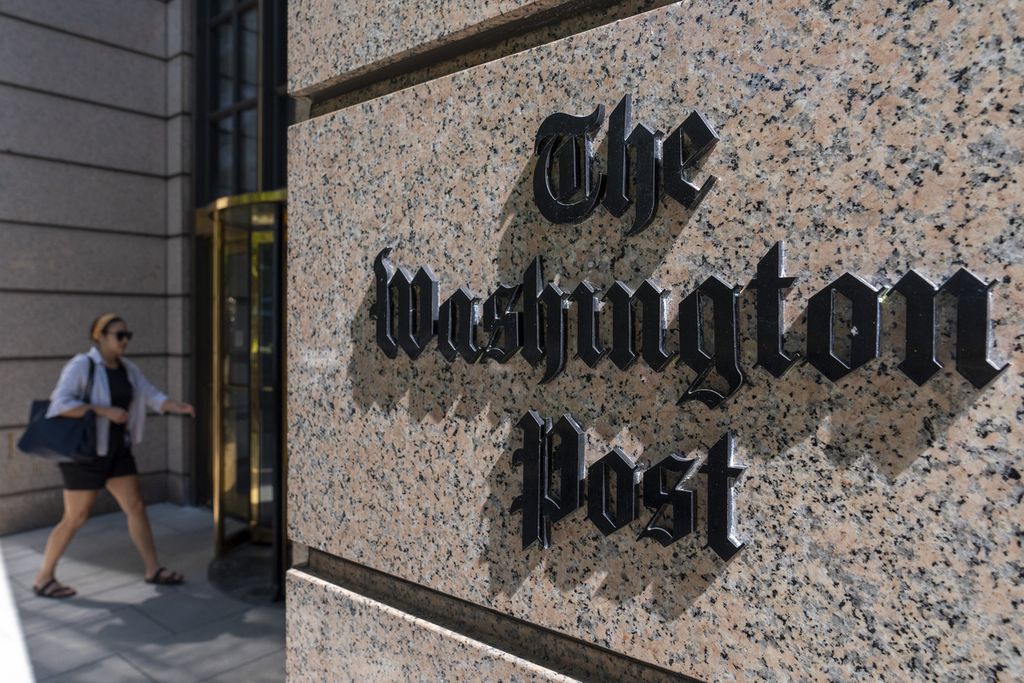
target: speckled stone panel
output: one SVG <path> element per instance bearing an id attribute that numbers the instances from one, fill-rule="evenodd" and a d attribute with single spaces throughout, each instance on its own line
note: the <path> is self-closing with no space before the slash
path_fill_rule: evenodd
<path id="1" fill-rule="evenodd" d="M 289 43 L 288 51 L 289 91 L 294 95 L 303 95 L 390 65 L 394 63 L 481 33 L 517 22 L 541 12 L 569 4 L 579 5 L 596 4 L 569 0 L 436 0 L 422 3 L 364 0 L 292 0 L 288 5 Z"/>
<path id="2" fill-rule="evenodd" d="M 287 676 L 289 682 L 310 681 L 504 681 L 515 682 L 544 681 L 571 683 L 574 679 L 563 676 L 407 613 L 299 571 L 291 570 L 287 577 Z"/>
<path id="3" fill-rule="evenodd" d="M 1022 158 L 1020 12 L 1018 2 L 908 3 L 874 1 L 853 3 L 718 2 L 670 6 L 308 121 L 290 130 L 289 359 L 290 536 L 303 544 L 681 673 L 707 679 L 828 680 L 1021 678 L 1024 641 L 1021 523 L 1024 379 L 1024 243 L 1020 221 Z M 401 266 L 429 265 L 440 279 L 442 300 L 463 285 L 483 297 L 499 282 L 516 282 L 536 254 L 547 256 L 547 275 L 569 290 L 582 279 L 607 288 L 618 278 L 636 288 L 647 276 L 671 290 L 671 329 L 679 300 L 709 275 L 747 285 L 758 261 L 778 239 L 787 241 L 787 274 L 799 278 L 786 298 L 787 349 L 804 349 L 806 301 L 846 270 L 877 286 L 891 286 L 912 267 L 939 284 L 964 265 L 991 282 L 992 356 L 1010 368 L 980 391 L 955 372 L 948 334 L 939 341 L 943 370 L 920 388 L 896 368 L 903 356 L 904 306 L 895 294 L 882 301 L 881 357 L 834 384 L 803 363 L 778 380 L 755 367 L 751 291 L 741 296 L 743 389 L 719 410 L 677 401 L 696 373 L 678 363 L 657 374 L 640 363 L 623 373 L 606 361 L 594 371 L 571 357 L 563 375 L 547 385 L 521 356 L 507 363 L 449 364 L 433 349 L 417 360 L 387 359 L 374 342 L 372 260 L 386 246 Z M 648 465 L 675 451 L 700 458 L 728 427 L 737 435 L 736 461 L 748 467 L 736 486 L 736 527 L 748 545 L 727 564 L 705 547 L 703 477 L 697 476 L 699 532 L 667 548 L 637 537 L 648 516 L 605 538 L 579 511 L 554 526 L 552 548 L 521 550 L 520 514 L 509 512 L 522 480 L 511 456 L 522 440 L 513 424 L 530 408 L 552 417 L 569 410 L 588 431 L 588 465 L 616 445 Z M 723 137 L 704 170 L 721 181 L 692 216 L 668 199 L 646 233 L 625 237 L 631 214 L 618 220 L 601 208 L 579 226 L 553 225 L 541 218 L 532 199 L 533 139 L 541 120 L 555 111 L 588 114 L 597 103 L 612 108 L 624 94 L 634 95 L 634 121 L 668 132 L 698 107 Z M 941 302 L 940 329 L 950 328 L 951 307 Z"/>

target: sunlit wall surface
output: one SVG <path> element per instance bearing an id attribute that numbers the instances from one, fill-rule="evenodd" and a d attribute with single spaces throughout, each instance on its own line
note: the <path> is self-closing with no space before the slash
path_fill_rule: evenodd
<path id="1" fill-rule="evenodd" d="M 30 400 L 48 396 L 64 363 L 74 354 L 88 349 L 88 324 L 107 310 L 123 314 L 135 334 L 129 353 L 152 381 L 173 396 L 188 396 L 191 355 L 190 343 L 191 143 L 192 1 L 35 2 L 10 0 L 0 4 L 0 314 L 0 374 L 5 384 L 0 406 L 0 535 L 55 522 L 61 511 L 60 477 L 53 465 L 17 453 L 15 445 L 27 419 Z M 148 501 L 183 500 L 188 489 L 189 425 L 184 419 L 151 418 L 144 443 L 135 451 Z"/>

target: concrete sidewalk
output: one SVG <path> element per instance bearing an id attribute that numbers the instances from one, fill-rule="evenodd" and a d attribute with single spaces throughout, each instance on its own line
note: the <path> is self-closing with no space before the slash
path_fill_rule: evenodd
<path id="1" fill-rule="evenodd" d="M 207 509 L 161 504 L 148 508 L 162 564 L 186 574 L 186 584 L 174 587 L 153 586 L 143 582 L 141 562 L 129 539 L 124 516 L 118 513 L 92 518 L 74 539 L 58 568 L 58 578 L 78 590 L 78 596 L 67 600 L 41 599 L 32 594 L 31 587 L 48 533 L 48 528 L 0 538 L 0 561 L 16 606 L 17 620 L 5 613 L 0 620 L 0 652 L 13 652 L 11 662 L 17 666 L 17 652 L 27 650 L 36 681 L 113 681 L 210 682 L 243 681 L 256 683 L 284 681 L 284 605 L 256 605 L 231 599 L 207 581 L 207 567 L 212 557 L 212 516 Z M 4 591 L 0 589 L 0 610 L 4 610 Z"/>

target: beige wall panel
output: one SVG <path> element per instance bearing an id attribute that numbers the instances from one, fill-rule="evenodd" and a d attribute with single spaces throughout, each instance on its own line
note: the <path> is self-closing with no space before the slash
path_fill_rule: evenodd
<path id="1" fill-rule="evenodd" d="M 165 174 L 165 154 L 159 143 L 165 136 L 165 124 L 160 119 L 111 109 L 55 96 L 0 85 L 0 138 L 0 150 L 157 175 Z"/>
<path id="2" fill-rule="evenodd" d="M 178 475 L 183 474 L 188 475 L 190 466 L 189 453 L 191 442 L 191 425 L 185 419 L 179 418 L 170 419 L 167 430 L 167 468 L 170 472 Z"/>
<path id="3" fill-rule="evenodd" d="M 0 429 L 0 448 L 3 452 L 0 456 L 0 469 L 3 473 L 0 483 L 0 497 L 12 494 L 47 489 L 61 486 L 61 478 L 58 465 L 43 458 L 26 455 L 17 450 L 16 442 L 22 433 L 23 429 Z"/>
<path id="4" fill-rule="evenodd" d="M 293 569 L 287 575 L 287 597 L 289 604 L 287 627 L 287 677 L 290 682 L 337 680 L 394 681 L 402 680 L 415 681 L 473 680 L 480 681 L 557 681 L 568 683 L 571 679 L 371 599 Z M 345 618 L 335 619 L 329 616 L 343 614 Z"/>
<path id="5" fill-rule="evenodd" d="M 192 76 L 193 68 L 192 57 L 186 54 L 181 54 L 170 59 L 167 63 L 167 115 L 171 116 L 191 112 L 192 106 Z"/>
<path id="6" fill-rule="evenodd" d="M 188 354 L 191 342 L 191 331 L 190 298 L 178 296 L 167 298 L 167 308 L 168 352 L 174 354 Z"/>
<path id="7" fill-rule="evenodd" d="M 166 280 L 166 240 L 154 237 L 98 233 L 67 228 L 56 228 L 0 222 L 0 288 L 40 290 L 76 291 L 140 294 L 163 294 Z"/>
<path id="8" fill-rule="evenodd" d="M 0 497 L 0 536 L 12 533 L 53 525 L 59 520 L 63 512 L 62 488 L 50 488 L 42 490 L 9 495 Z M 139 479 L 147 505 L 168 500 L 168 476 L 164 473 L 143 475 Z M 118 510 L 117 504 L 105 490 L 100 495 L 92 510 L 93 516 Z"/>
<path id="9" fill-rule="evenodd" d="M 1019 412 L 1024 396 L 1024 239 L 1019 228 L 1024 130 L 1019 121 L 1022 59 L 1012 31 L 1022 22 L 1017 2 L 893 4 L 880 1 L 844 4 L 729 2 L 673 5 L 292 126 L 289 141 L 289 516 L 291 537 L 303 544 L 652 663 L 701 678 L 758 680 L 922 676 L 981 679 L 999 665 L 1010 678 L 1024 676 L 1024 645 L 1020 455 L 1024 450 Z M 921 388 L 897 370 L 904 347 L 898 296 L 882 303 L 881 357 L 834 384 L 804 363 L 777 381 L 755 365 L 751 291 L 741 297 L 742 365 L 749 383 L 720 409 L 678 400 L 697 374 L 679 362 L 657 374 L 640 361 L 623 373 L 606 360 L 594 371 L 576 358 L 573 322 L 566 371 L 548 384 L 520 355 L 506 364 L 445 362 L 433 346 L 418 360 L 386 358 L 374 341 L 372 260 L 390 246 L 396 266 L 430 266 L 440 280 L 442 301 L 463 284 L 482 297 L 500 283 L 517 283 L 535 255 L 545 255 L 547 277 L 569 292 L 584 278 L 605 289 L 619 279 L 635 289 L 648 277 L 671 291 L 669 349 L 678 350 L 676 310 L 684 295 L 710 275 L 744 286 L 777 240 L 787 241 L 787 274 L 799 278 L 787 297 L 787 345 L 803 349 L 807 300 L 847 270 L 878 286 L 890 286 L 912 268 L 941 283 L 963 265 L 992 282 L 993 356 L 1010 368 L 980 391 L 956 373 L 944 343 L 945 369 Z M 735 461 L 748 467 L 735 486 L 737 534 L 749 544 L 727 563 L 706 546 L 706 475 L 696 475 L 698 530 L 669 548 L 639 537 L 650 512 L 607 538 L 579 511 L 554 525 L 551 549 L 522 548 L 522 514 L 510 512 L 523 480 L 512 454 L 522 443 L 514 424 L 531 408 L 554 418 L 569 410 L 587 430 L 589 465 L 616 445 L 649 465 L 675 451 L 701 458 L 728 428 L 736 433 Z M 647 232 L 626 237 L 633 212 L 618 219 L 601 207 L 579 225 L 552 225 L 533 202 L 534 137 L 544 117 L 556 112 L 583 115 L 632 94 L 635 123 L 670 132 L 694 109 L 702 110 L 723 138 L 697 178 L 714 173 L 721 181 L 694 216 L 666 198 Z M 607 123 L 596 136 L 597 157 L 605 163 Z M 342 620 L 316 615 L 326 629 Z"/>
<path id="10" fill-rule="evenodd" d="M 0 81 L 163 116 L 165 108 L 165 64 L 163 60 L 136 54 L 0 16 Z"/>
<path id="11" fill-rule="evenodd" d="M 166 53 L 169 58 L 184 52 L 192 52 L 194 7 L 196 3 L 192 0 L 168 0 L 166 4 L 166 42 L 167 46 Z"/>
<path id="12" fill-rule="evenodd" d="M 487 31 L 518 22 L 538 13 L 565 5 L 579 6 L 593 3 L 572 3 L 565 0 L 444 0 L 434 3 L 375 2 L 371 0 L 296 0 L 288 3 L 289 44 L 288 48 L 289 90 L 294 95 L 306 95 L 321 88 L 374 71 L 394 63 Z"/>
<path id="13" fill-rule="evenodd" d="M 0 0 L 0 12 L 87 37 L 162 57 L 165 38 L 165 14 L 163 4 L 158 0 L 53 0 Z"/>
<path id="14" fill-rule="evenodd" d="M 180 114 L 169 119 L 166 123 L 166 174 L 170 176 L 185 173 L 189 173 L 192 169 L 192 117 Z"/>
<path id="15" fill-rule="evenodd" d="M 55 162 L 0 155 L 0 221 L 37 223 L 49 225 L 94 228 L 159 235 L 166 234 L 167 224 L 165 220 L 166 181 L 162 179 L 62 164 Z M 162 137 L 152 143 L 163 146 Z"/>
<path id="16" fill-rule="evenodd" d="M 167 449 L 168 457 L 168 469 L 175 473 L 188 473 L 193 423 L 191 417 L 169 416 Z M 167 358 L 167 373 L 168 379 L 166 392 L 170 398 L 194 404 L 197 397 L 191 389 L 191 363 L 188 357 L 171 356 Z"/>
<path id="17" fill-rule="evenodd" d="M 167 282 L 166 289 L 167 295 L 185 294 L 191 291 L 191 266 L 192 256 L 191 252 L 193 239 L 190 235 L 170 238 L 166 240 Z"/>
<path id="18" fill-rule="evenodd" d="M 0 320 L 7 321 L 0 329 L 0 359 L 13 359 L 24 357 L 68 357 L 88 349 L 89 325 L 103 312 L 115 312 L 121 315 L 135 334 L 130 346 L 129 354 L 158 354 L 166 352 L 166 302 L 165 298 L 135 297 L 119 297 L 115 295 L 85 295 L 8 293 L 0 297 Z"/>
<path id="19" fill-rule="evenodd" d="M 55 359 L 51 360 L 0 360 L 0 375 L 9 389 L 0 395 L 0 426 L 23 426 L 28 420 L 30 403 L 34 399 L 47 399 L 52 391 L 67 359 Z M 161 357 L 146 357 L 134 360 L 140 369 L 151 382 L 161 389 L 167 386 L 167 361 Z M 88 348 L 85 343 L 78 352 L 84 352 Z"/>
<path id="20" fill-rule="evenodd" d="M 188 357 L 170 356 L 166 360 L 167 382 L 164 386 L 164 390 L 171 398 L 179 400 L 184 400 L 191 403 L 193 398 L 189 396 L 190 362 Z"/>
<path id="21" fill-rule="evenodd" d="M 194 217 L 191 204 L 192 198 L 191 188 L 192 178 L 188 175 L 169 178 L 166 184 L 166 212 L 167 220 L 166 224 L 167 234 L 171 236 L 191 235 L 194 224 Z"/>

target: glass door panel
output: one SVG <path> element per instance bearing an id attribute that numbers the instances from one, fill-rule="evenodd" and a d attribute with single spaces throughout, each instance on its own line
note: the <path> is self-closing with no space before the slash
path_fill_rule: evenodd
<path id="1" fill-rule="evenodd" d="M 218 200 L 212 208 L 214 254 L 214 365 L 213 494 L 218 554 L 244 541 L 273 544 L 276 568 L 284 567 L 285 539 L 283 515 L 285 468 L 282 428 L 283 371 L 282 326 L 283 275 L 282 244 L 285 227 L 284 193 L 262 193 Z"/>
<path id="2" fill-rule="evenodd" d="M 250 363 L 249 359 L 251 327 L 250 302 L 248 207 L 236 207 L 225 210 L 220 220 L 222 253 L 221 284 L 221 350 L 220 354 L 221 390 L 220 403 L 222 407 L 220 428 L 221 444 L 222 501 L 221 512 L 224 518 L 226 536 L 232 536 L 249 527 L 250 518 L 251 474 Z"/>

